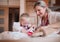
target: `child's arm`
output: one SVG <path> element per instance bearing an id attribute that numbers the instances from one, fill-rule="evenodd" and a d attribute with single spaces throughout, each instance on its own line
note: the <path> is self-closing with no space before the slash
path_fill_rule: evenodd
<path id="1" fill-rule="evenodd" d="M 23 27 L 22 32 L 23 33 L 27 33 L 27 29 L 26 31 Z"/>

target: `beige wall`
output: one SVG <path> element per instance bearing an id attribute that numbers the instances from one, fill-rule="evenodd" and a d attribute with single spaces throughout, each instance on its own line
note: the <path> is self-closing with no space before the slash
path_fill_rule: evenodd
<path id="1" fill-rule="evenodd" d="M 31 22 L 35 24 L 37 24 L 37 21 L 36 18 L 37 20 L 36 15 L 34 12 L 34 9 L 33 8 L 34 2 L 26 2 L 26 11 L 25 12 L 29 13 L 29 14 L 31 17 Z M 10 7 L 20 7 L 20 0 L 2 0 L 0 3 L 0 5 Z"/>
<path id="2" fill-rule="evenodd" d="M 4 10 L 4 15 L 0 16 L 0 18 L 3 18 L 4 20 L 4 24 L 0 24 L 0 27 L 3 27 L 6 32 L 8 29 L 8 17 L 9 13 L 8 15 L 9 12 L 8 7 L 0 7 L 1 10 Z"/>
<path id="3" fill-rule="evenodd" d="M 19 8 L 20 4 L 20 0 L 0 0 L 0 6 L 7 6 L 14 7 L 18 6 Z"/>
<path id="4" fill-rule="evenodd" d="M 7 0 L 0 0 L 0 5 L 5 5 L 6 7 L 7 4 Z"/>
<path id="5" fill-rule="evenodd" d="M 29 13 L 30 17 L 31 15 L 31 23 L 35 24 L 36 26 L 37 24 L 37 18 L 36 13 L 35 13 L 33 8 L 34 4 L 34 2 L 26 2 L 26 12 Z"/>
<path id="6" fill-rule="evenodd" d="M 20 4 L 20 0 L 9 0 L 9 6 L 18 6 L 19 8 Z"/>

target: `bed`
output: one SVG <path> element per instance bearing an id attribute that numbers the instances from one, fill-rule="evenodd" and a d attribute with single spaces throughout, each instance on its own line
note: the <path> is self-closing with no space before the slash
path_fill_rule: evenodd
<path id="1" fill-rule="evenodd" d="M 60 42 L 60 35 L 55 34 L 57 33 L 51 33 L 58 30 L 58 29 L 54 28 L 56 29 L 49 28 L 45 28 L 46 32 L 47 35 L 44 37 L 30 37 L 17 39 L 4 39 L 6 40 L 0 39 L 0 42 Z M 59 29 L 60 29 L 60 28 L 59 27 Z"/>

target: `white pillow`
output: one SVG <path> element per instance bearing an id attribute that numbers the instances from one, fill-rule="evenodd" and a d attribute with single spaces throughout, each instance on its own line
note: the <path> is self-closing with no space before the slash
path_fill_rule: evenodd
<path id="1" fill-rule="evenodd" d="M 21 32 L 22 28 L 20 25 L 20 22 L 14 22 L 13 25 L 13 31 L 16 32 Z"/>
<path id="2" fill-rule="evenodd" d="M 0 39 L 5 40 L 17 40 L 23 38 L 27 38 L 29 36 L 27 34 L 18 32 L 10 32 L 4 31 L 6 32 L 2 32 L 1 35 L 2 38 Z"/>
<path id="3" fill-rule="evenodd" d="M 2 38 L 2 36 L 0 32 L 0 41 Z"/>

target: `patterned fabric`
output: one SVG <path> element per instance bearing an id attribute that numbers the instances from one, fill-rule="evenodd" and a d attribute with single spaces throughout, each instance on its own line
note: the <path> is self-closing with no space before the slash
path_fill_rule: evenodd
<path id="1" fill-rule="evenodd" d="M 50 25 L 51 24 L 58 22 L 60 22 L 60 12 L 52 11 L 50 13 L 49 11 L 48 17 Z"/>
<path id="2" fill-rule="evenodd" d="M 52 23 L 60 22 L 60 12 L 52 11 L 48 13 L 48 15 L 47 22 L 43 24 L 42 20 L 39 16 L 39 19 L 38 26 L 45 26 L 49 24 L 54 24 Z"/>
<path id="3" fill-rule="evenodd" d="M 41 26 L 47 26 L 49 23 L 48 16 L 47 14 L 46 20 L 43 20 L 43 17 L 41 20 Z"/>

